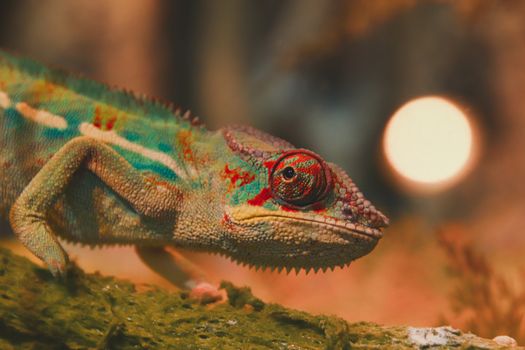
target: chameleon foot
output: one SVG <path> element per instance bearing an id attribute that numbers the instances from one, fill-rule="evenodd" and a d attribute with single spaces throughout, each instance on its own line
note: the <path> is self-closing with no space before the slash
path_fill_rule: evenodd
<path id="1" fill-rule="evenodd" d="M 72 264 L 67 257 L 64 255 L 59 258 L 43 258 L 49 270 L 55 279 L 62 280 L 67 278 L 68 272 L 71 268 Z"/>
<path id="2" fill-rule="evenodd" d="M 202 304 L 208 304 L 215 303 L 224 299 L 225 299 L 224 292 L 218 289 L 217 287 L 206 282 L 200 282 L 194 286 L 191 290 L 189 296 L 191 299 L 198 300 Z"/>

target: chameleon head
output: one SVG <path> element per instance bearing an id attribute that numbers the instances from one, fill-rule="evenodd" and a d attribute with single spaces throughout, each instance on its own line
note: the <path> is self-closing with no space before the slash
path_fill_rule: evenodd
<path id="1" fill-rule="evenodd" d="M 223 130 L 224 137 L 234 155 L 235 164 L 230 167 L 251 175 L 252 181 L 238 181 L 238 175 L 233 187 L 229 181 L 223 222 L 227 236 L 224 253 L 241 262 L 257 266 L 280 267 L 299 269 L 322 269 L 345 265 L 371 251 L 382 236 L 382 228 L 388 225 L 388 219 L 369 202 L 364 197 L 346 173 L 334 164 L 328 163 L 311 151 L 295 148 L 287 142 L 254 129 L 237 127 Z"/>

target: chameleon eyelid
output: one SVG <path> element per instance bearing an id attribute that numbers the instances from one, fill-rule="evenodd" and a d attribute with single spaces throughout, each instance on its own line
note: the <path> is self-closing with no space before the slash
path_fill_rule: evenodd
<path id="1" fill-rule="evenodd" d="M 320 156 L 313 152 L 305 149 L 298 149 L 286 152 L 285 152 L 277 159 L 275 163 L 272 167 L 270 174 L 270 179 L 269 183 L 272 196 L 276 201 L 287 206 L 298 209 L 306 209 L 319 202 L 323 200 L 333 188 L 333 178 L 330 170 L 328 166 Z M 274 183 L 271 180 L 276 172 L 277 168 L 283 159 L 287 158 L 296 154 L 306 155 L 315 159 L 319 164 L 321 166 L 322 172 L 325 178 L 325 186 L 323 191 L 317 196 L 316 200 L 303 206 L 294 204 L 289 202 L 277 195 L 277 191 L 274 187 Z M 284 180 L 287 182 L 292 182 Z M 296 178 L 294 177 L 292 180 Z"/>

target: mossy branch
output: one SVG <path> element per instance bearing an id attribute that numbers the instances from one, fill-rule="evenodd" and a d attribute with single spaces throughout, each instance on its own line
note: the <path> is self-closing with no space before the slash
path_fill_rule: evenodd
<path id="1" fill-rule="evenodd" d="M 223 282 L 222 286 L 228 293 L 228 303 L 212 305 L 202 305 L 189 299 L 186 293 L 172 293 L 153 287 L 145 291 L 137 291 L 132 283 L 96 274 L 86 274 L 78 268 L 73 268 L 67 281 L 55 281 L 47 270 L 40 268 L 24 258 L 14 255 L 7 250 L 0 248 L 0 349 L 348 349 L 352 348 L 365 349 L 374 348 L 413 349 L 416 345 L 407 327 L 384 327 L 369 323 L 350 324 L 336 317 L 315 316 L 273 304 L 266 304 L 252 295 L 248 288 L 236 288 L 231 283 Z M 458 348 L 481 349 L 497 348 L 496 343 L 467 334 L 451 331 L 442 348 L 448 348 L 447 341 L 453 341 Z"/>

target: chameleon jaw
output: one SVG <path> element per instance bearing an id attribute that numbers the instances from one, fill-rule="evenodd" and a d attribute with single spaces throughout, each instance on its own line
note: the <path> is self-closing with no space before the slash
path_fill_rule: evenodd
<path id="1" fill-rule="evenodd" d="M 234 206 L 225 206 L 225 216 L 227 221 L 243 229 L 231 235 L 232 239 L 232 244 L 221 252 L 237 263 L 257 268 L 266 268 L 298 272 L 302 270 L 306 272 L 331 269 L 347 266 L 354 260 L 368 254 L 376 245 L 381 236 L 381 231 L 366 231 L 364 227 L 329 218 L 321 221 L 322 216 L 310 213 L 298 212 L 278 212 L 259 207 L 248 205 Z M 239 232 L 244 232 L 243 236 L 238 236 Z"/>
<path id="2" fill-rule="evenodd" d="M 260 207 L 256 207 L 245 205 L 233 208 L 231 207 L 226 207 L 226 213 L 231 217 L 232 221 L 237 223 L 262 221 L 270 219 L 279 220 L 287 220 L 303 222 L 316 226 L 322 226 L 346 233 L 350 235 L 357 236 L 364 239 L 376 241 L 382 238 L 383 234 L 382 230 L 378 228 L 373 228 L 357 223 L 351 223 L 346 221 L 298 212 L 292 212 L 280 213 Z"/>

